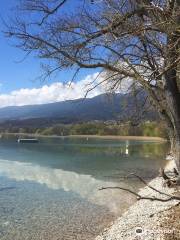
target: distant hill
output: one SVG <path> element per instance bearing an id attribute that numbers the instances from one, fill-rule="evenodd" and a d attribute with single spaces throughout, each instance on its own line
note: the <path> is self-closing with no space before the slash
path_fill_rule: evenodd
<path id="1" fill-rule="evenodd" d="M 144 103 L 146 96 L 145 92 L 141 92 L 136 99 L 130 94 L 121 94 L 119 93 L 111 95 L 102 94 L 93 98 L 80 99 L 76 100 L 71 100 L 53 103 L 38 105 L 19 106 L 5 107 L 0 109 L 0 123 L 8 123 L 12 122 L 16 123 L 30 122 L 33 124 L 37 124 L 37 122 L 52 123 L 67 123 L 84 122 L 96 120 L 102 121 L 115 120 L 121 119 L 125 120 L 135 112 L 138 105 L 140 111 L 142 111 L 142 106 Z M 142 119 L 152 119 L 157 118 L 157 114 L 151 109 L 142 114 Z M 146 102 L 145 107 L 147 110 L 148 105 Z"/>

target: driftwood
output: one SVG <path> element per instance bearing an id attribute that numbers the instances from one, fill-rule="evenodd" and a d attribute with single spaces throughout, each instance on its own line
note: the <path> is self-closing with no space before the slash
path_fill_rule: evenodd
<path id="1" fill-rule="evenodd" d="M 173 171 L 175 175 L 176 176 L 180 175 L 179 174 L 176 168 L 173 168 Z"/>
<path id="2" fill-rule="evenodd" d="M 151 197 L 143 196 L 138 193 L 127 188 L 117 186 L 113 187 L 103 187 L 98 190 L 115 189 L 122 190 L 130 193 L 137 197 L 137 200 L 145 199 L 146 200 L 157 201 L 166 202 L 174 200 L 176 200 L 180 202 L 180 198 L 179 196 L 175 196 L 170 194 L 168 194 L 157 189 L 148 184 L 143 178 L 139 176 L 134 173 L 132 173 L 127 176 L 134 176 L 140 180 L 143 184 L 151 189 L 156 192 L 162 195 L 166 196 L 166 198 Z M 163 180 L 165 177 L 166 181 L 173 181 L 163 172 Z"/>
<path id="3" fill-rule="evenodd" d="M 165 173 L 164 169 L 160 169 L 160 173 L 164 180 L 170 180 L 170 179 Z"/>

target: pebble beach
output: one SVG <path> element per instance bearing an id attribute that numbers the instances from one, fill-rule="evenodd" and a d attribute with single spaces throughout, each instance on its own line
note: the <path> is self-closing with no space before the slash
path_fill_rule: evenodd
<path id="1" fill-rule="evenodd" d="M 178 201 L 174 200 L 166 202 L 157 201 L 153 201 L 141 199 L 133 205 L 120 217 L 114 222 L 110 228 L 103 230 L 105 231 L 94 240 L 134 240 L 138 239 L 149 240 L 164 240 L 168 230 L 170 234 L 177 230 L 175 229 L 164 229 L 162 226 L 163 219 L 166 217 L 166 211 L 172 208 L 178 204 Z M 148 184 L 164 193 L 169 194 L 174 194 L 180 189 L 174 188 L 169 188 L 163 185 L 164 181 L 161 177 L 157 177 Z M 139 191 L 140 196 L 154 197 L 159 198 L 166 199 L 167 197 L 153 190 L 146 186 Z M 167 165 L 166 170 L 167 171 L 174 167 L 173 161 L 168 161 Z"/>

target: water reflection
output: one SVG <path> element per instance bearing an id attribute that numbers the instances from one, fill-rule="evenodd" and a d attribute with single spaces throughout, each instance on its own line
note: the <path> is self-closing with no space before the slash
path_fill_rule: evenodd
<path id="1" fill-rule="evenodd" d="M 66 192 L 73 192 L 79 194 L 81 197 L 94 204 L 103 205 L 107 207 L 110 211 L 116 214 L 123 211 L 121 210 L 127 206 L 127 201 L 128 204 L 134 200 L 133 196 L 126 193 L 123 193 L 119 191 L 110 190 L 106 191 L 99 191 L 98 189 L 102 187 L 115 186 L 115 183 L 106 181 L 98 180 L 89 175 L 78 174 L 78 173 L 66 171 L 59 169 L 54 169 L 40 166 L 29 163 L 30 164 L 14 161 L 0 160 L 0 175 L 13 179 L 17 181 L 32 181 L 41 184 L 45 184 L 49 188 L 55 190 L 63 189 Z M 121 182 L 121 186 L 127 187 L 127 182 Z M 136 185 L 136 189 L 140 186 Z"/>
<path id="2" fill-rule="evenodd" d="M 104 229 L 117 215 L 119 216 L 134 200 L 132 195 L 117 190 L 97 191 L 101 187 L 113 186 L 132 187 L 135 191 L 141 186 L 135 179 L 121 180 L 122 176 L 135 171 L 141 175 L 152 177 L 165 162 L 164 158 L 166 145 L 149 142 L 104 140 L 90 139 L 86 142 L 86 139 L 40 139 L 40 144 L 19 144 L 13 139 L 0 139 L 0 188 L 7 189 L 0 192 L 0 239 L 5 240 L 43 239 L 52 240 L 76 239 L 83 240 L 88 240 L 92 239 Z"/>
<path id="3" fill-rule="evenodd" d="M 96 139 L 89 139 L 87 142 L 86 139 L 40 139 L 40 144 L 17 144 L 15 140 L 14 139 L 6 141 L 0 141 L 0 159 L 4 159 L 12 161 L 31 163 L 50 168 L 61 169 L 65 171 L 71 171 L 83 175 L 90 175 L 97 179 L 104 180 L 104 176 L 109 176 L 117 173 L 116 168 L 120 175 L 124 175 L 135 170 L 140 174 L 144 172 L 146 176 L 152 176 L 152 173 L 157 174 L 159 168 L 164 164 L 166 144 L 149 142 L 104 140 Z"/>

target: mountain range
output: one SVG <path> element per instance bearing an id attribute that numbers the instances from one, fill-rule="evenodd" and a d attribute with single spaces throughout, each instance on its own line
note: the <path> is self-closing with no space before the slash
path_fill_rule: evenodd
<path id="1" fill-rule="evenodd" d="M 92 121 L 97 120 L 101 121 L 116 120 L 125 120 L 134 115 L 137 115 L 137 112 L 142 115 L 142 119 L 151 119 L 157 118 L 156 112 L 152 109 L 149 110 L 149 104 L 147 101 L 144 105 L 147 96 L 145 92 L 141 92 L 135 97 L 130 93 L 124 94 L 118 93 L 109 95 L 105 94 L 100 95 L 92 98 L 79 99 L 75 100 L 70 100 L 59 102 L 44 104 L 37 105 L 15 106 L 5 107 L 0 109 L 0 123 L 18 122 L 29 122 L 29 120 L 35 124 L 40 121 L 51 123 L 71 123 Z"/>

